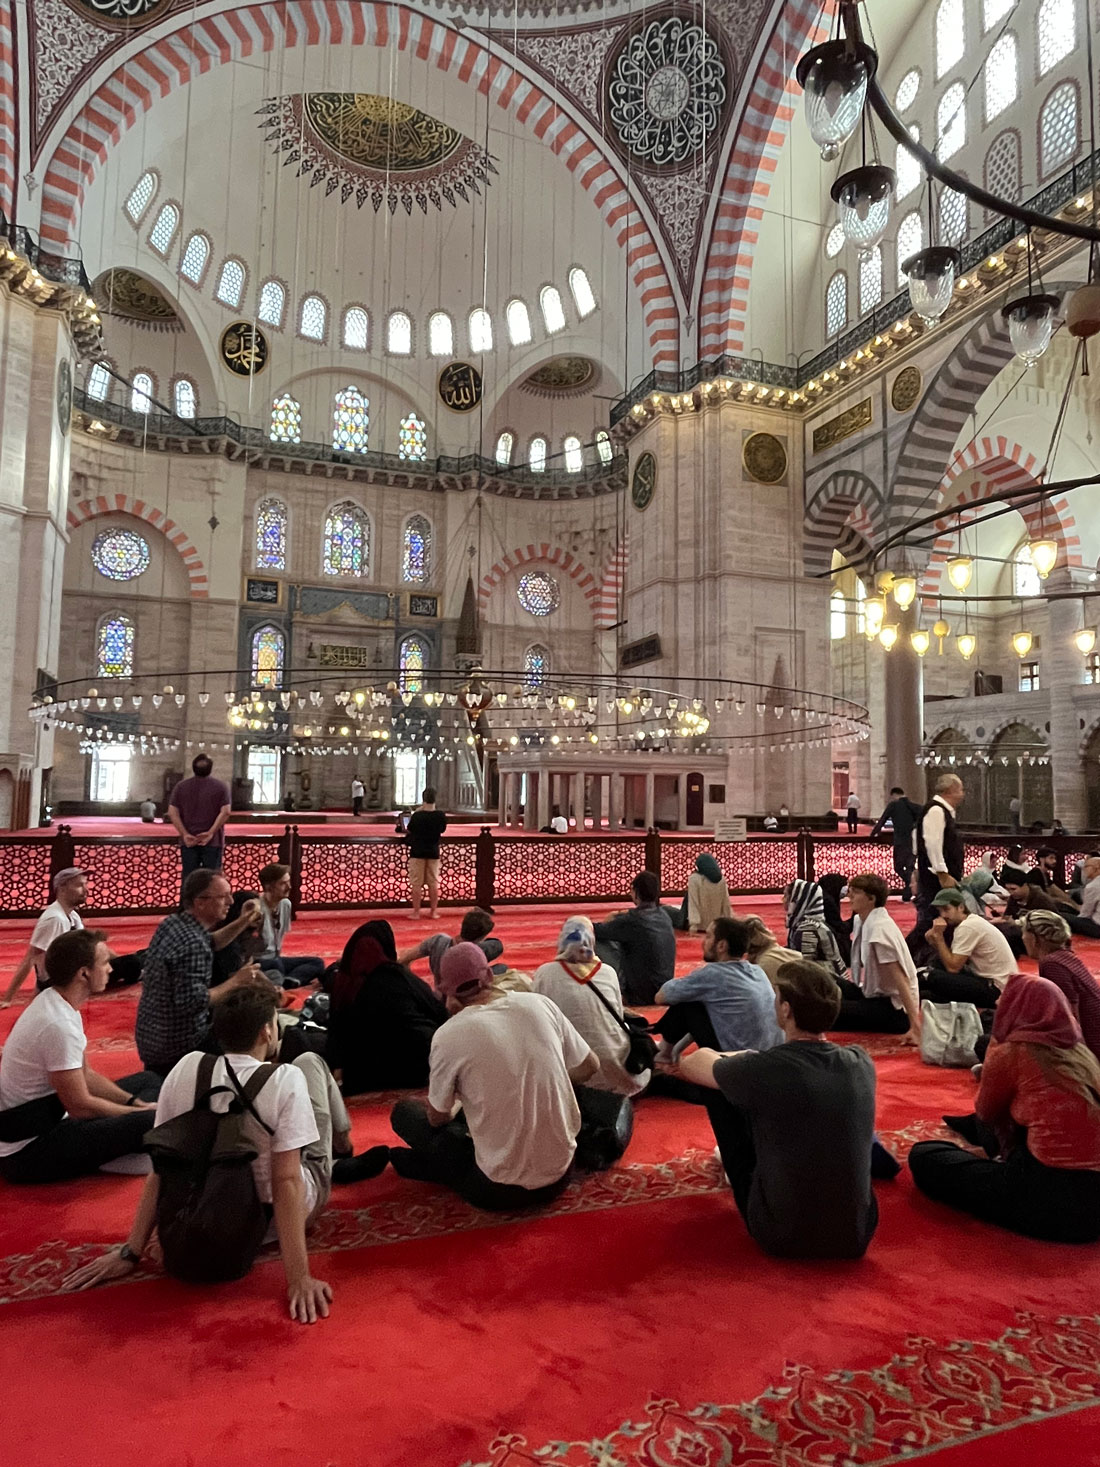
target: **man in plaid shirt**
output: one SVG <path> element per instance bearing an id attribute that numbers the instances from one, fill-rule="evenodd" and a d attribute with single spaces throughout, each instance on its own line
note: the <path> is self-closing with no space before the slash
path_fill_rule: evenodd
<path id="1" fill-rule="evenodd" d="M 263 975 L 250 963 L 215 988 L 210 986 L 215 948 L 220 950 L 261 917 L 257 901 L 246 902 L 239 919 L 222 927 L 231 902 L 231 886 L 221 873 L 202 868 L 191 873 L 183 883 L 182 910 L 163 919 L 147 949 L 136 1023 L 136 1044 L 144 1067 L 164 1077 L 185 1054 L 208 1047 L 211 1003 L 230 991 Z"/>

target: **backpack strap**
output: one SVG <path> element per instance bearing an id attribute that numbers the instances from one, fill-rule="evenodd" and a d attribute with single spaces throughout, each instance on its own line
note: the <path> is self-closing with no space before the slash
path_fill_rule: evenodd
<path id="1" fill-rule="evenodd" d="M 214 1069 L 218 1058 L 217 1054 L 202 1054 L 196 1074 L 196 1081 L 194 1101 L 194 1109 L 209 1109 L 210 1097 L 215 1091 L 212 1083 Z M 216 1087 L 220 1089 L 225 1087 Z"/>
<path id="2" fill-rule="evenodd" d="M 269 1063 L 262 1064 L 257 1068 L 243 1087 L 229 1062 L 228 1055 L 223 1055 L 226 1072 L 242 1105 L 246 1109 L 269 1136 L 274 1135 L 274 1130 L 259 1115 L 254 1106 L 254 1101 L 276 1067 Z"/>

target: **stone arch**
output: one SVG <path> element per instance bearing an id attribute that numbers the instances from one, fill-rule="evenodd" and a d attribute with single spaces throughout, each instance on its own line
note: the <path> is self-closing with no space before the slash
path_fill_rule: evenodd
<path id="1" fill-rule="evenodd" d="M 619 617 L 620 599 L 624 590 L 629 560 L 629 537 L 625 532 L 623 537 L 615 547 L 602 572 L 599 584 L 598 596 L 595 603 L 595 624 L 598 629 L 606 630 L 615 624 Z"/>
<path id="2" fill-rule="evenodd" d="M 81 501 L 70 507 L 66 521 L 70 530 L 96 517 L 108 514 L 123 513 L 143 521 L 161 533 L 178 551 L 188 574 L 191 598 L 196 599 L 208 599 L 209 591 L 207 574 L 200 556 L 184 531 L 159 510 L 143 501 L 119 494 L 109 496 L 103 495 Z"/>
<path id="3" fill-rule="evenodd" d="M 510 572 L 537 563 L 549 565 L 566 575 L 575 582 L 588 602 L 595 619 L 600 599 L 600 588 L 596 580 L 586 567 L 569 552 L 560 547 L 543 542 L 517 548 L 500 558 L 481 579 L 478 589 L 478 606 L 480 612 L 485 613 L 492 592 Z"/>
<path id="4" fill-rule="evenodd" d="M 1042 731 L 1016 716 L 1004 719 L 993 731 L 988 742 L 989 757 L 987 787 L 988 791 L 988 818 L 995 824 L 1010 824 L 1009 802 L 1015 795 L 1021 799 L 1020 819 L 1025 829 L 1036 819 L 1048 824 L 1053 815 L 1053 786 L 1048 739 Z M 1025 747 L 1031 755 L 1042 754 L 1044 762 L 1018 764 Z M 1008 735 L 1014 740 L 1005 752 L 999 750 L 998 745 Z"/>
<path id="5" fill-rule="evenodd" d="M 868 476 L 856 470 L 839 470 L 827 478 L 816 490 L 807 504 L 804 517 L 803 560 L 806 575 L 827 574 L 831 568 L 833 551 L 845 540 L 844 527 L 855 511 L 858 533 L 864 541 L 870 540 L 881 522 L 882 500 L 880 491 Z"/>
<path id="6" fill-rule="evenodd" d="M 339 0 L 302 0 L 290 7 L 242 3 L 192 22 L 189 10 L 174 18 L 175 29 L 153 38 L 145 49 L 115 66 L 99 83 L 70 123 L 42 170 L 41 236 L 44 242 L 59 246 L 73 240 L 83 194 L 113 145 L 155 103 L 208 71 L 232 61 L 302 45 L 397 47 L 477 88 L 556 153 L 588 193 L 625 254 L 644 312 L 655 367 L 675 369 L 679 361 L 679 310 L 672 281 L 655 237 L 632 199 L 627 182 L 613 160 L 563 106 L 509 60 L 491 51 L 472 29 L 461 30 L 399 4 L 373 3 L 346 5 Z"/>
<path id="7" fill-rule="evenodd" d="M 17 172 L 17 104 L 15 84 L 14 61 L 16 52 L 11 0 L 0 0 L 0 210 L 9 221 L 13 218 L 15 204 Z"/>

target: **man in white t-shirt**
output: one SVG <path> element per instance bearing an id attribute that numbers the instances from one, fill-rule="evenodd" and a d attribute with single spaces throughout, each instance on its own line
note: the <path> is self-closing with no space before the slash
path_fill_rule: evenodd
<path id="1" fill-rule="evenodd" d="M 160 1081 L 146 1072 L 113 1082 L 86 1065 L 86 1042 L 80 1009 L 107 986 L 111 956 L 103 933 L 80 928 L 57 936 L 46 951 L 46 986 L 17 1019 L 0 1056 L 0 1175 L 12 1183 L 36 1183 L 80 1177 L 141 1151 L 145 1134 L 154 1123 L 153 1107 Z"/>
<path id="2" fill-rule="evenodd" d="M 355 818 L 361 817 L 365 795 L 365 787 L 361 779 L 356 774 L 351 782 L 352 813 Z"/>
<path id="3" fill-rule="evenodd" d="M 986 918 L 968 913 L 962 891 L 957 888 L 944 888 L 934 897 L 932 905 L 938 914 L 928 935 L 936 958 L 921 987 L 922 996 L 938 1002 L 969 1002 L 984 1008 L 994 1007 L 1007 982 L 1019 969 L 1006 937 Z M 951 931 L 951 946 L 945 941 L 948 927 Z"/>
<path id="4" fill-rule="evenodd" d="M 334 1176 L 333 1152 L 350 1153 L 348 1114 L 330 1072 L 317 1054 L 306 1054 L 274 1068 L 253 1101 L 262 1125 L 246 1113 L 243 1130 L 257 1151 L 252 1165 L 258 1199 L 273 1210 L 273 1227 L 269 1239 L 278 1238 L 286 1279 L 290 1317 L 308 1323 L 327 1316 L 332 1287 L 311 1275 L 305 1235 L 328 1201 Z M 233 1089 L 224 1066 L 231 1065 L 242 1089 L 258 1067 L 274 1059 L 278 1051 L 277 995 L 269 983 L 251 983 L 232 990 L 213 1007 L 213 1036 L 223 1053 L 215 1065 L 212 1082 L 228 1089 L 210 1100 L 213 1110 L 227 1110 Z M 82 1290 L 103 1281 L 127 1276 L 139 1263 L 154 1224 L 160 1180 L 155 1173 L 148 1178 L 127 1242 L 72 1275 L 65 1287 Z M 162 1125 L 193 1109 L 202 1053 L 185 1054 L 165 1079 L 156 1110 L 156 1125 Z M 380 1173 L 387 1161 L 386 1147 L 347 1161 L 348 1171 L 335 1179 L 349 1182 Z"/>
<path id="5" fill-rule="evenodd" d="M 36 923 L 27 951 L 0 1002 L 0 1008 L 9 1006 L 31 970 L 35 969 L 39 990 L 45 986 L 44 955 L 54 938 L 64 932 L 82 929 L 83 923 L 78 909 L 84 904 L 87 894 L 87 876 L 80 868 L 71 867 L 58 872 L 53 878 L 52 887 L 55 900 L 44 909 Z"/>
<path id="6" fill-rule="evenodd" d="M 453 1018 L 437 1030 L 431 1045 L 428 1100 L 399 1100 L 391 1115 L 392 1128 L 410 1149 L 391 1148 L 390 1159 L 398 1175 L 450 1186 L 473 1205 L 494 1212 L 548 1203 L 564 1188 L 572 1166 L 582 1117 L 573 1088 L 598 1072 L 599 1059 L 553 1001 L 541 994 L 516 992 L 492 996 L 492 973 L 482 950 L 471 943 L 458 943 L 443 956 L 439 984 Z"/>
<path id="7" fill-rule="evenodd" d="M 902 1036 L 904 1043 L 919 1044 L 921 1024 L 917 971 L 904 937 L 887 910 L 888 886 L 884 878 L 871 872 L 852 876 L 847 887 L 854 919 L 851 954 L 851 980 L 838 980 L 843 1000 L 835 1027 L 839 1031 L 892 1033 Z"/>

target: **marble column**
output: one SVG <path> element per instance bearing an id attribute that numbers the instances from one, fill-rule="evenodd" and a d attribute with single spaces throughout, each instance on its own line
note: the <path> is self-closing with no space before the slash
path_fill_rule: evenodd
<path id="1" fill-rule="evenodd" d="M 591 778 L 590 796 L 593 822 L 593 830 L 601 830 L 604 814 L 604 778 L 602 773 L 594 773 Z"/>
<path id="2" fill-rule="evenodd" d="M 655 773 L 652 769 L 645 773 L 645 827 L 647 831 L 654 827 L 655 817 Z"/>
<path id="3" fill-rule="evenodd" d="M 502 827 L 506 824 L 508 805 L 507 799 L 509 775 L 498 768 L 498 825 Z"/>
<path id="4" fill-rule="evenodd" d="M 1040 673 L 1043 686 L 1050 690 L 1050 747 L 1054 814 L 1071 832 L 1087 825 L 1088 800 L 1084 761 L 1081 756 L 1079 717 L 1073 698 L 1074 690 L 1083 682 L 1083 659 L 1072 638 L 1082 626 L 1095 624 L 1095 601 L 1086 602 L 1084 613 L 1081 601 L 1071 596 L 1067 599 L 1048 601 L 1048 628 L 1042 644 Z M 1065 594 L 1088 587 L 1088 572 L 1079 568 L 1058 567 L 1047 579 L 1045 587 L 1048 592 Z"/>
<path id="5" fill-rule="evenodd" d="M 890 788 L 896 786 L 909 791 L 917 786 L 919 779 L 916 763 L 923 742 L 923 703 L 922 660 L 912 648 L 910 634 L 917 626 L 916 605 L 901 613 L 891 601 L 888 617 L 898 625 L 898 642 L 885 656 L 885 762 L 883 767 L 884 781 L 882 788 L 860 793 L 865 812 L 881 809 Z"/>
<path id="6" fill-rule="evenodd" d="M 577 831 L 583 831 L 585 827 L 585 792 L 586 776 L 584 772 L 577 772 L 572 777 L 572 805 Z"/>
<path id="7" fill-rule="evenodd" d="M 529 831 L 536 830 L 538 826 L 537 815 L 537 803 L 541 789 L 542 779 L 540 771 L 528 768 L 525 772 L 525 793 L 523 823 L 523 828 Z"/>
<path id="8" fill-rule="evenodd" d="M 685 829 L 687 824 L 687 792 L 688 778 L 687 774 L 681 772 L 677 780 L 678 810 L 677 823 L 680 830 Z"/>
<path id="9" fill-rule="evenodd" d="M 616 830 L 622 830 L 624 822 L 624 779 L 622 774 L 618 772 L 612 772 L 609 776 L 609 828 Z"/>
<path id="10" fill-rule="evenodd" d="M 540 830 L 548 824 L 550 817 L 552 782 L 553 777 L 549 770 L 542 769 L 538 771 L 537 811 L 536 829 Z"/>

